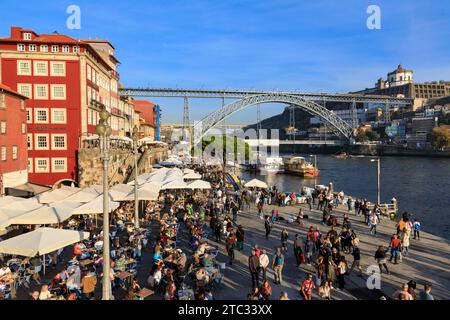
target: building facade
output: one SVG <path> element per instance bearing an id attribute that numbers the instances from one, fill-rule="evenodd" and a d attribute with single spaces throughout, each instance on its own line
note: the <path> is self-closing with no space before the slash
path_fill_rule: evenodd
<path id="1" fill-rule="evenodd" d="M 25 102 L 26 98 L 7 86 L 0 83 L 0 175 L 0 195 L 4 194 L 5 188 L 13 188 L 28 182 L 28 176 L 27 169 L 28 165 L 27 156 L 27 134 L 26 113 Z"/>
<path id="2" fill-rule="evenodd" d="M 81 40 L 58 34 L 38 34 L 32 30 L 28 30 L 18 27 L 11 27 L 10 37 L 0 39 L 0 81 L 28 98 L 26 103 L 28 159 L 29 181 L 45 185 L 52 185 L 61 180 L 77 180 L 77 151 L 84 137 L 95 134 L 95 128 L 99 120 L 99 112 L 103 107 L 111 113 L 110 124 L 116 136 L 130 128 L 126 123 L 130 111 L 126 104 L 121 103 L 118 91 L 119 75 L 116 68 L 119 61 L 114 57 L 114 47 L 106 40 Z"/>
<path id="3" fill-rule="evenodd" d="M 136 111 L 140 113 L 140 128 L 139 132 L 140 134 L 140 138 L 149 138 L 153 141 L 155 141 L 155 129 L 156 125 L 155 121 L 156 117 L 156 108 L 157 106 L 153 103 L 149 101 L 143 100 L 134 100 L 134 107 Z"/>

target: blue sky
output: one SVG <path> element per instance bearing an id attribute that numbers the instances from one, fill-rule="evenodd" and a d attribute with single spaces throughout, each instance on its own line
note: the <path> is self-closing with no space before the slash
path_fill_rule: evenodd
<path id="1" fill-rule="evenodd" d="M 220 88 L 298 90 L 317 92 L 344 92 L 372 86 L 378 77 L 384 77 L 400 63 L 415 70 L 415 81 L 450 80 L 450 19 L 450 4 L 448 0 L 344 0 L 340 1 L 326 0 L 303 1 L 299 0 L 221 0 L 206 0 L 70 1 L 31 1 L 4 2 L 0 14 L 0 36 L 8 36 L 11 24 L 33 29 L 40 34 L 56 31 L 75 37 L 109 39 L 117 49 L 116 54 L 122 63 L 118 70 L 126 87 L 144 86 L 159 87 Z M 154 99 L 164 108 L 163 122 L 178 123 L 182 121 L 182 100 Z M 220 100 L 193 100 L 191 104 L 191 120 L 198 120 L 220 105 Z M 370 30 L 366 27 L 367 7 L 373 3 L 381 7 L 381 30 Z M 68 30 L 66 8 L 73 3 L 81 8 L 81 30 Z M 252 123 L 256 121 L 255 108 L 250 108 L 227 120 L 227 123 Z M 268 105 L 261 108 L 263 117 L 279 113 L 284 106 Z"/>

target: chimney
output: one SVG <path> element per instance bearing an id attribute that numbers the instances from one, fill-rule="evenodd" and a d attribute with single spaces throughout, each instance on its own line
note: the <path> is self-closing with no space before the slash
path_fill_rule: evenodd
<path id="1" fill-rule="evenodd" d="M 10 31 L 10 37 L 13 39 L 20 39 L 21 37 L 21 31 L 24 29 L 21 27 L 11 26 Z"/>

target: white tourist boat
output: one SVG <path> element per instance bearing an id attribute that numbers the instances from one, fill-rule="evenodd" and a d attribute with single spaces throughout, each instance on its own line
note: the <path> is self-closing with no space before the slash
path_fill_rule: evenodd
<path id="1" fill-rule="evenodd" d="M 283 173 L 284 171 L 284 163 L 282 158 L 280 157 L 265 157 L 260 159 L 260 163 L 258 165 L 258 169 L 262 175 L 276 174 Z"/>

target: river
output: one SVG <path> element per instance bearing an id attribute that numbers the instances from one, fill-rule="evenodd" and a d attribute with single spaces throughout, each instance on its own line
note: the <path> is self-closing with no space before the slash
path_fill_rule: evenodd
<path id="1" fill-rule="evenodd" d="M 405 157 L 381 157 L 381 197 L 382 203 L 389 203 L 394 196 L 398 200 L 399 214 L 408 211 L 422 223 L 422 230 L 450 240 L 450 159 Z M 377 162 L 370 162 L 370 157 L 344 159 L 337 159 L 329 155 L 317 155 L 317 166 L 321 171 L 316 184 L 327 184 L 332 181 L 336 191 L 343 191 L 351 196 L 365 198 L 372 202 L 376 201 L 377 193 Z M 242 172 L 241 177 L 247 181 L 255 177 L 264 181 L 271 185 L 276 185 L 283 191 L 289 192 L 294 191 L 298 192 L 302 186 L 314 186 L 314 179 L 305 179 L 293 175 L 283 174 L 263 176 L 248 172 Z"/>

